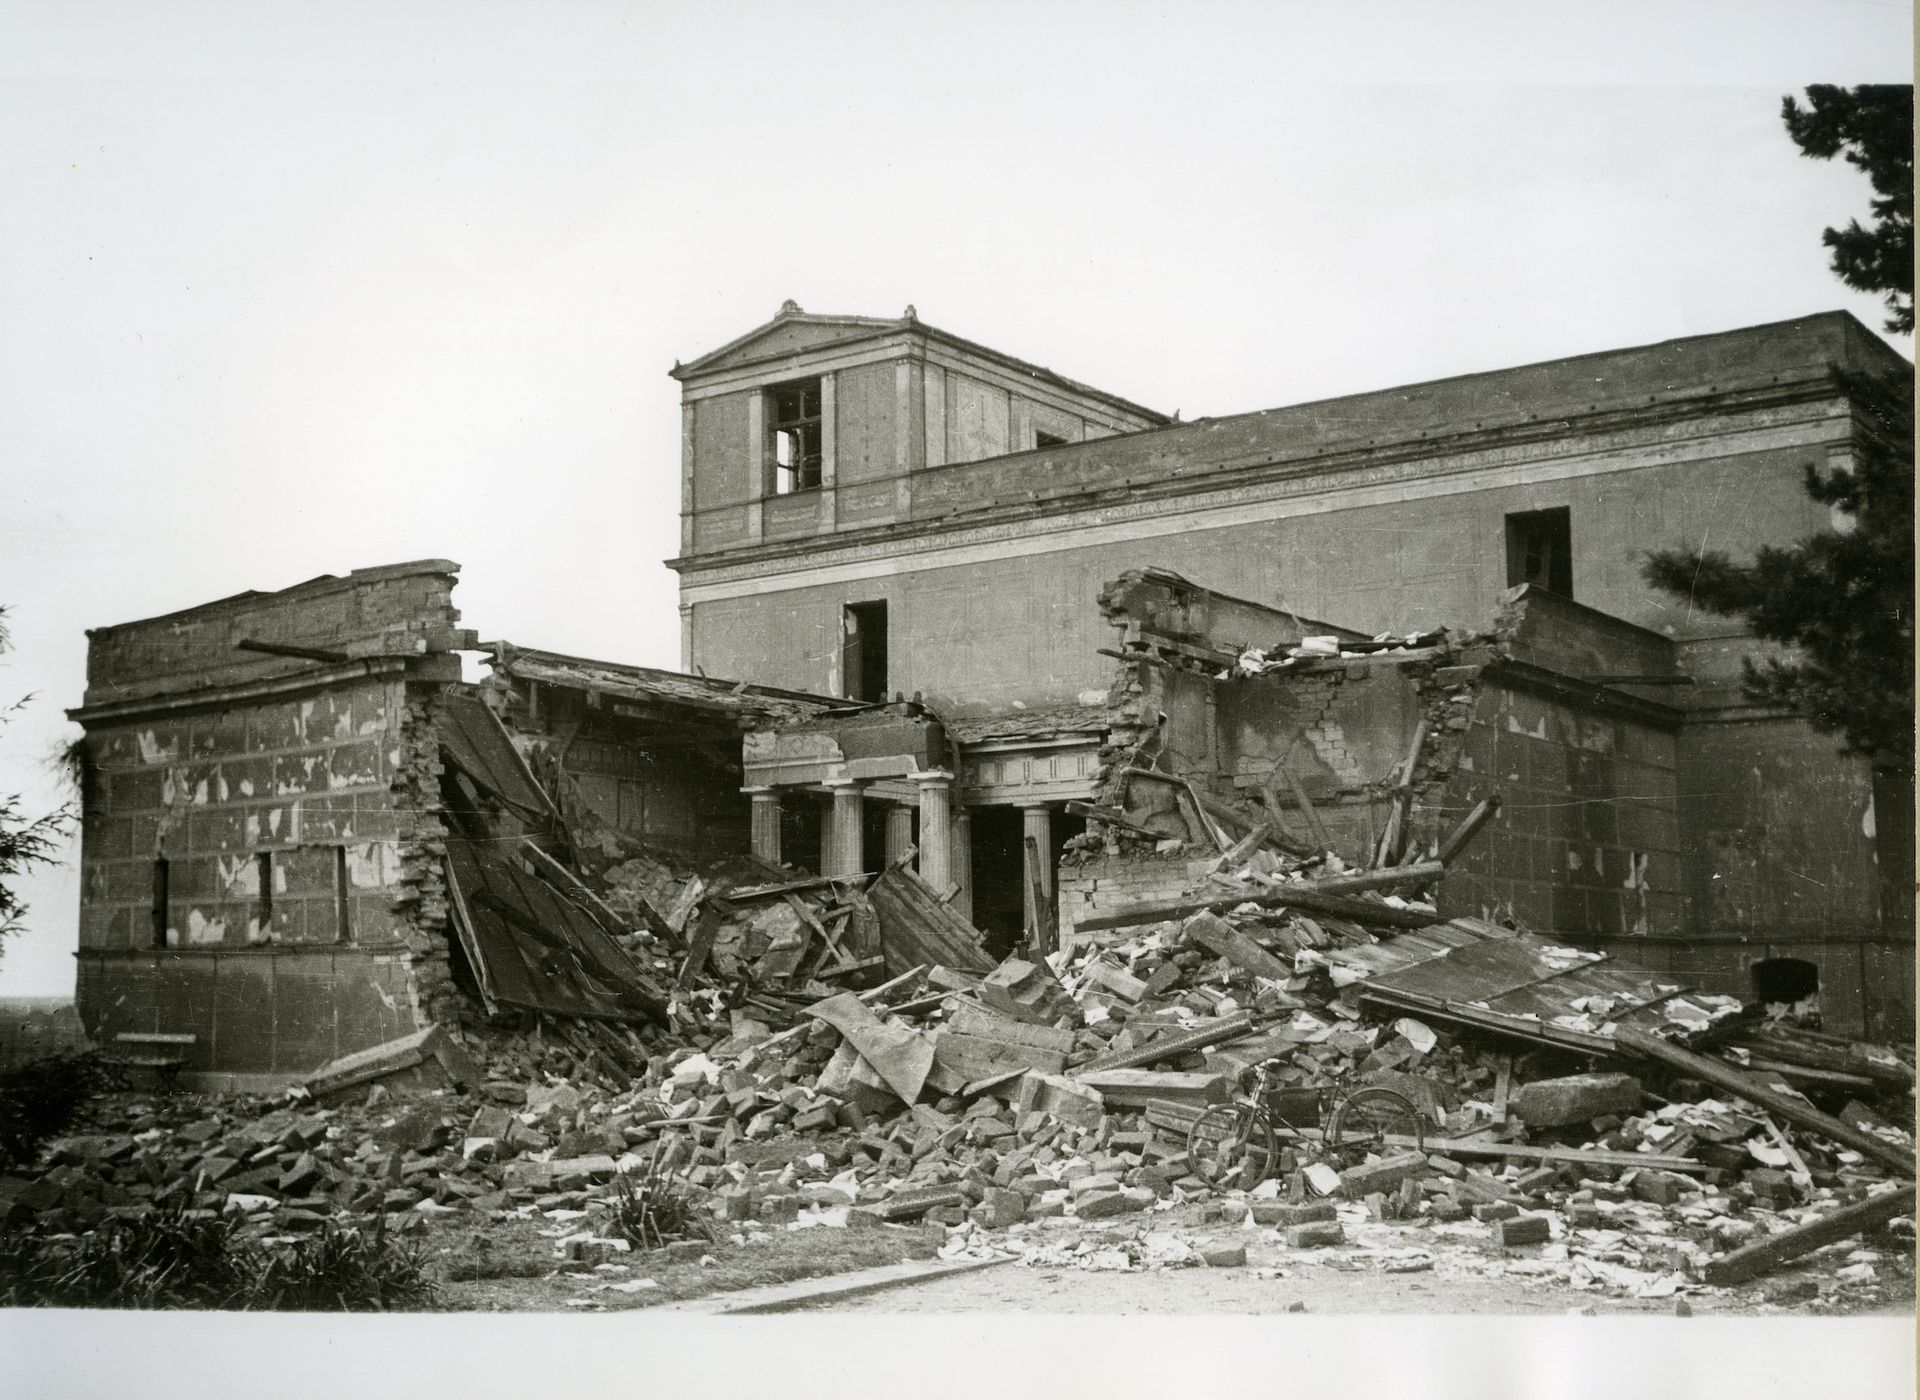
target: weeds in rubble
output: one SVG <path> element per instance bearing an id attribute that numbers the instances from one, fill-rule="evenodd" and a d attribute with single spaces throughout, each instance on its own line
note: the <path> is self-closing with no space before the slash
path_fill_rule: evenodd
<path id="1" fill-rule="evenodd" d="M 706 1212 L 703 1194 L 684 1177 L 661 1169 L 656 1160 L 644 1172 L 615 1174 L 611 1201 L 610 1230 L 639 1250 L 657 1249 L 670 1242 L 693 1239 L 710 1240 L 716 1238 L 711 1218 Z"/>
<path id="2" fill-rule="evenodd" d="M 46 1057 L 0 1072 L 0 1168 L 27 1165 L 35 1159 L 44 1140 L 68 1127 L 86 1101 L 103 1088 L 105 1069 L 92 1051 Z"/>
<path id="3" fill-rule="evenodd" d="M 233 1222 L 173 1202 L 132 1216 L 111 1218 L 84 1236 L 10 1234 L 0 1245 L 0 1304 L 143 1309 L 235 1307 L 246 1291 L 247 1263 L 235 1247 Z"/>
<path id="4" fill-rule="evenodd" d="M 329 1222 L 315 1235 L 276 1245 L 240 1239 L 235 1221 L 173 1202 L 134 1214 L 111 1217 L 85 1235 L 43 1235 L 21 1230 L 0 1237 L 0 1305 L 144 1309 L 292 1310 L 365 1311 L 425 1305 L 433 1300 L 421 1254 L 398 1243 L 382 1230 L 343 1229 Z"/>
<path id="5" fill-rule="evenodd" d="M 432 1301 L 433 1290 L 426 1276 L 424 1252 L 392 1238 L 379 1223 L 370 1230 L 340 1227 L 329 1221 L 315 1234 L 266 1252 L 248 1285 L 248 1306 L 278 1311 L 377 1311 L 424 1306 Z"/>

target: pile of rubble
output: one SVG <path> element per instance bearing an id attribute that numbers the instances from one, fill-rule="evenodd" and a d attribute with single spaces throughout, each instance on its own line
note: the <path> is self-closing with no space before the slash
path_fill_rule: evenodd
<path id="1" fill-rule="evenodd" d="M 0 1178 L 0 1218 L 67 1230 L 175 1198 L 193 1209 L 237 1214 L 260 1234 L 308 1231 L 332 1216 L 420 1229 L 433 1216 L 548 1218 L 576 1258 L 605 1246 L 617 1176 L 670 1173 L 704 1195 L 717 1227 L 744 1241 L 778 1228 L 879 1228 L 909 1220 L 949 1226 L 948 1257 L 1012 1250 L 1038 1266 L 1125 1269 L 1244 1264 L 1245 1246 L 1180 1233 L 1209 1226 L 1259 1227 L 1287 1250 L 1339 1249 L 1382 1270 L 1519 1268 L 1583 1287 L 1648 1296 L 1742 1282 L 1806 1251 L 1913 1217 L 1912 1063 L 1907 1057 L 1761 1021 L 1734 1002 L 1660 984 L 1630 997 L 1603 981 L 1597 957 L 1473 920 L 1440 921 L 1429 904 L 1368 889 L 1368 875 L 1305 880 L 1261 851 L 1183 906 L 1140 911 L 1067 951 L 990 965 L 960 919 L 902 865 L 871 882 L 697 877 L 671 885 L 643 868 L 614 875 L 607 900 L 646 911 L 628 949 L 674 983 L 667 1027 L 624 1074 L 569 1031 L 464 1038 L 482 1053 L 464 1088 L 411 1097 L 352 1086 L 315 1101 L 136 1102 L 51 1147 L 36 1171 Z M 1274 1086 L 1336 1095 L 1366 1083 L 1394 1087 L 1419 1107 L 1423 1133 L 1329 1174 L 1311 1126 L 1288 1134 L 1269 1178 L 1215 1190 L 1186 1158 L 1190 1124 L 1264 1065 Z M 1456 973 L 1494 955 L 1571 979 L 1566 1014 L 1500 1012 L 1498 1002 L 1428 1001 L 1407 970 L 1446 964 Z M 1856 1249 L 1834 1278 L 1863 1286 L 1912 1267 L 1905 1250 Z M 1636 1072 L 1592 1072 L 1599 1044 Z"/>

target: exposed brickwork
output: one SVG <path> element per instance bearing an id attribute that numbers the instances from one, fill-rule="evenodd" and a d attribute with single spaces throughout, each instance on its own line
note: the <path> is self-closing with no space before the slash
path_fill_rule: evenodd
<path id="1" fill-rule="evenodd" d="M 1181 853 L 1149 854 L 1068 856 L 1057 869 L 1057 899 L 1062 947 L 1072 940 L 1078 922 L 1132 905 L 1177 902 L 1205 882 L 1211 860 Z M 1082 938 L 1099 938 L 1096 933 Z"/>

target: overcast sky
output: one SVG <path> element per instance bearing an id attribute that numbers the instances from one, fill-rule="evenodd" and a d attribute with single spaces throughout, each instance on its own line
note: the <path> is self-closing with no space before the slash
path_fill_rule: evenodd
<path id="1" fill-rule="evenodd" d="M 368 565 L 441 555 L 465 566 L 457 599 L 480 634 L 629 662 L 676 665 L 677 408 L 668 370 L 768 319 L 789 296 L 813 311 L 895 316 L 911 301 L 925 320 L 1167 412 L 1228 413 L 1845 307 L 1878 329 L 1882 310 L 1831 278 L 1819 231 L 1866 209 L 1863 177 L 1799 157 L 1777 119 L 1780 95 L 1814 81 L 1910 81 L 1908 5 L 1846 3 L 1606 6 L 1480 5 L 328 5 L 0 4 L 0 587 L 17 649 L 0 663 L 0 698 L 38 696 L 0 737 L 0 789 L 52 801 L 48 768 L 84 686 L 85 629 Z M 0 958 L 0 995 L 70 991 L 78 888 L 71 867 L 29 881 L 33 925 Z"/>

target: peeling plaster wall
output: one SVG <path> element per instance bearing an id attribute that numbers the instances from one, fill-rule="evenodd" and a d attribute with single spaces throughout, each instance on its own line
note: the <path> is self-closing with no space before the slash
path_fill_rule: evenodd
<path id="1" fill-rule="evenodd" d="M 91 726 L 85 743 L 90 772 L 83 830 L 79 1005 L 92 1035 L 104 1041 L 123 1031 L 189 1032 L 197 1036 L 189 1068 L 217 1072 L 305 1072 L 342 1053 L 403 1035 L 420 1024 L 409 966 L 415 953 L 401 902 L 409 887 L 406 852 L 415 827 L 398 796 L 408 746 L 406 684 L 370 679 L 313 695 L 192 715 Z M 157 927 L 155 869 L 166 861 L 164 928 Z M 271 881 L 270 898 L 261 897 L 262 864 Z"/>
<path id="2" fill-rule="evenodd" d="M 87 707 L 73 713 L 85 726 L 78 1007 L 96 1043 L 126 1032 L 193 1034 L 187 1068 L 205 1084 L 257 1088 L 303 1076 L 335 1057 L 398 1038 L 452 1012 L 432 699 L 459 674 L 448 648 L 473 644 L 450 603 L 455 564 L 429 561 L 324 578 L 274 594 L 247 594 L 165 617 L 91 632 Z M 313 650 L 323 657 L 262 654 L 237 647 L 242 639 Z"/>

